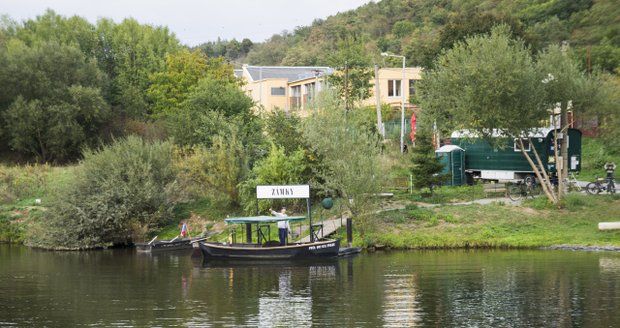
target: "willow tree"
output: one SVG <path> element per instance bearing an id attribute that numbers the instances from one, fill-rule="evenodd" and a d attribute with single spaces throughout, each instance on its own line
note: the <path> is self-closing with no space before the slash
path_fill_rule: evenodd
<path id="1" fill-rule="evenodd" d="M 448 125 L 452 130 L 466 129 L 486 139 L 495 146 L 500 146 L 501 138 L 516 139 L 521 145 L 522 154 L 526 157 L 542 186 L 548 198 L 556 204 L 559 200 L 551 185 L 545 169 L 534 149 L 534 159 L 524 149 L 523 142 L 548 116 L 542 80 L 545 78 L 537 67 L 523 41 L 511 39 L 508 26 L 498 26 L 488 35 L 475 36 L 458 43 L 438 58 L 435 69 L 425 74 L 420 87 L 422 108 L 426 114 L 436 118 L 444 118 L 437 123 Z"/>

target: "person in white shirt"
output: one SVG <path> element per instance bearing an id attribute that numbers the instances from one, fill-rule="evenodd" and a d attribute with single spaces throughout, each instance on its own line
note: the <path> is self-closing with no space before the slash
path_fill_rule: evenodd
<path id="1" fill-rule="evenodd" d="M 288 220 L 282 220 L 284 221 L 279 221 L 277 222 L 278 228 L 278 232 L 280 243 L 280 245 L 286 245 L 287 243 L 287 238 L 288 234 L 290 231 L 290 226 Z M 289 216 L 286 213 L 286 209 L 287 208 L 283 207 L 280 212 L 272 211 L 274 210 L 270 209 L 271 214 L 277 217 L 285 218 Z"/>

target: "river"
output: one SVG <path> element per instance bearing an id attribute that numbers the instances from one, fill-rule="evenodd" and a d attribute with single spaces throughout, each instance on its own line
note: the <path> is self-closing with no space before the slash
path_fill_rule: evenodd
<path id="1" fill-rule="evenodd" d="M 620 253 L 520 250 L 393 251 L 361 254 L 355 257 L 311 262 L 280 262 L 258 263 L 204 262 L 200 256 L 191 256 L 191 252 L 168 254 L 137 254 L 132 248 L 79 252 L 54 252 L 31 249 L 21 246 L 0 245 L 0 326 L 69 327 L 81 326 L 98 327 L 389 327 L 620 327 Z"/>

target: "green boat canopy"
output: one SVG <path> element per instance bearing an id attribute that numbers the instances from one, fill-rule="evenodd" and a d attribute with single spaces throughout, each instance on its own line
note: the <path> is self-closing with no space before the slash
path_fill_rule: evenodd
<path id="1" fill-rule="evenodd" d="M 290 216 L 286 217 L 266 216 L 254 216 L 250 217 L 240 217 L 226 218 L 225 220 L 226 224 L 245 224 L 249 223 L 251 224 L 258 223 L 273 223 L 281 221 L 297 222 L 302 221 L 307 217 L 303 216 Z"/>

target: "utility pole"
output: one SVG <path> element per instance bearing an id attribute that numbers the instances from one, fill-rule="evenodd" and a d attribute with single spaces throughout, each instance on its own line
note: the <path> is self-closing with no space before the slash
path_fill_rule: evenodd
<path id="1" fill-rule="evenodd" d="M 377 124 L 377 128 L 382 137 L 385 139 L 384 130 L 383 132 L 382 125 L 382 121 L 381 104 L 380 93 L 379 72 L 378 65 L 376 64 L 374 65 L 375 81 L 375 90 L 376 102 Z"/>
<path id="2" fill-rule="evenodd" d="M 345 105 L 345 110 L 348 111 L 349 109 L 349 99 L 348 80 L 348 64 L 346 60 L 345 63 L 345 76 L 344 87 Z"/>

